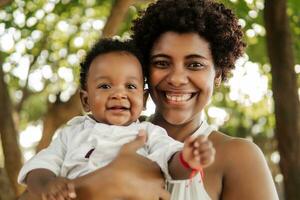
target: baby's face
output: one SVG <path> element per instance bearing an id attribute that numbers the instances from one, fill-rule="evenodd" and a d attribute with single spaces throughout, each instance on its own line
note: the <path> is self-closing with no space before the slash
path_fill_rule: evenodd
<path id="1" fill-rule="evenodd" d="M 96 121 L 113 125 L 128 125 L 137 120 L 143 108 L 143 92 L 144 94 L 142 67 L 137 58 L 128 52 L 112 52 L 100 55 L 93 60 L 88 73 L 87 84 L 87 91 L 83 91 L 81 98 L 83 102 L 85 110 L 87 112 L 91 111 L 93 116 Z"/>

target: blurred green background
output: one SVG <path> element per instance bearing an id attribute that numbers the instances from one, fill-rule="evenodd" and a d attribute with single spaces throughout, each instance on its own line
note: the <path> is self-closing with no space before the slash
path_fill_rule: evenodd
<path id="1" fill-rule="evenodd" d="M 22 163 L 30 158 L 39 150 L 48 145 L 57 128 L 74 116 L 82 113 L 77 91 L 79 72 L 79 64 L 86 52 L 99 37 L 110 36 L 125 38 L 130 37 L 130 31 L 131 21 L 137 17 L 139 11 L 147 7 L 151 0 L 20 0 L 14 1 L 2 0 L 0 4 L 0 125 L 1 138 L 0 159 L 0 199 L 7 200 L 14 199 L 21 193 L 24 188 L 17 185 L 16 178 Z M 245 56 L 238 60 L 231 78 L 221 87 L 216 89 L 210 106 L 206 109 L 205 117 L 222 131 L 230 135 L 246 138 L 255 142 L 262 150 L 267 160 L 281 199 L 300 199 L 300 172 L 300 115 L 299 111 L 300 77 L 300 0 L 270 0 L 266 3 L 262 0 L 222 0 L 224 4 L 234 10 L 245 33 L 245 40 L 248 46 Z M 149 101 L 147 110 L 143 114 L 148 115 L 154 111 L 154 105 Z M 283 15 L 278 14 L 278 7 L 282 10 Z M 279 34 L 280 40 L 275 39 Z M 283 24 L 285 17 L 287 24 Z M 268 13 L 266 7 L 270 8 Z"/>

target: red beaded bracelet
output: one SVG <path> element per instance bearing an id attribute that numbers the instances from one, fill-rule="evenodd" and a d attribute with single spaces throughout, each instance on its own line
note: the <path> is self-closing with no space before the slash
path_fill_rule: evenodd
<path id="1" fill-rule="evenodd" d="M 182 150 L 179 155 L 179 159 L 181 164 L 187 169 L 192 169 L 188 163 L 184 160 Z"/>
<path id="2" fill-rule="evenodd" d="M 204 173 L 202 167 L 201 167 L 197 169 L 190 167 L 190 165 L 184 160 L 182 150 L 179 155 L 179 160 L 183 167 L 185 167 L 187 169 L 191 169 L 192 171 L 190 175 L 190 179 L 194 177 L 195 176 L 197 172 L 199 172 L 201 176 L 202 181 L 204 177 Z"/>

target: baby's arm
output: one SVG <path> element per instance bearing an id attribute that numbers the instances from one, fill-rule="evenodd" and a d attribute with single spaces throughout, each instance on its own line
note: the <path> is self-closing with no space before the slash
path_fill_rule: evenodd
<path id="1" fill-rule="evenodd" d="M 77 197 L 76 196 L 76 195 L 73 183 L 68 179 L 61 177 L 57 177 L 54 173 L 49 170 L 45 169 L 35 169 L 31 171 L 30 171 L 27 176 L 25 181 L 28 187 L 28 191 L 35 195 L 36 196 L 40 199 L 45 200 L 62 200 L 64 199 L 69 200 Z"/>
<path id="2" fill-rule="evenodd" d="M 208 167 L 214 160 L 215 150 L 210 141 L 204 136 L 200 136 L 196 138 L 190 137 L 185 140 L 183 150 L 175 153 L 173 157 L 169 161 L 169 172 L 173 179 L 185 179 L 189 178 L 193 170 L 199 170 L 202 168 Z"/>

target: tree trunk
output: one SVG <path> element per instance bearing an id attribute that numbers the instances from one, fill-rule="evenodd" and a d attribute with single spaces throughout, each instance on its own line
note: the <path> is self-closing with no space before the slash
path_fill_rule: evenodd
<path id="1" fill-rule="evenodd" d="M 128 10 L 128 8 L 136 1 L 134 0 L 116 0 L 114 5 L 111 11 L 106 24 L 103 29 L 102 33 L 102 37 L 111 37 L 117 34 L 118 29 L 120 26 L 120 25 L 124 19 Z"/>
<path id="2" fill-rule="evenodd" d="M 2 67 L 2 62 L 0 59 L 0 118 L 0 129 L 3 152 L 5 156 L 4 163 L 7 174 L 15 192 L 18 196 L 22 191 L 22 187 L 17 183 L 17 179 L 18 173 L 22 165 L 21 160 L 21 152 L 19 148 L 17 137 L 17 133 L 13 119 L 13 111 L 9 95 L 7 86 L 4 80 L 4 73 Z"/>
<path id="3" fill-rule="evenodd" d="M 1 184 L 0 191 L 0 200 L 13 200 L 15 199 L 14 192 L 12 189 L 10 182 L 7 176 L 6 170 L 2 168 L 0 168 L 0 186 Z"/>
<path id="4" fill-rule="evenodd" d="M 267 31 L 267 47 L 271 66 L 273 98 L 274 98 L 276 123 L 275 132 L 278 143 L 278 149 L 281 157 L 279 165 L 284 178 L 285 198 L 288 200 L 300 200 L 300 139 L 300 109 L 299 96 L 297 92 L 297 80 L 294 68 L 295 63 L 292 46 L 292 40 L 289 26 L 287 13 L 286 0 L 265 0 L 265 10 L 264 15 L 266 31 Z"/>

